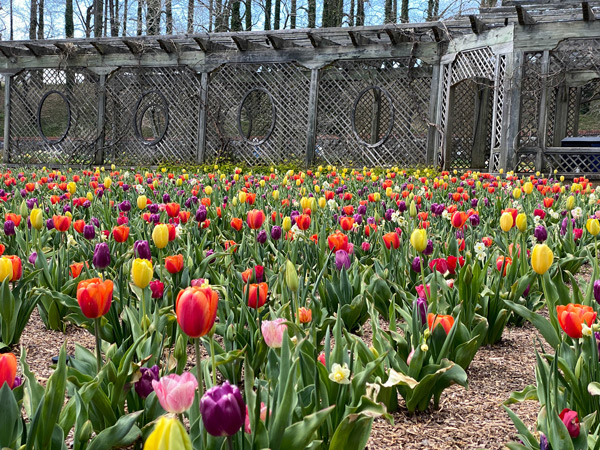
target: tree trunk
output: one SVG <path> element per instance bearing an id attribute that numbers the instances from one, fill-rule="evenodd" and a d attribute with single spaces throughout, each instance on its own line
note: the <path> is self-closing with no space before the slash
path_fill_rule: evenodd
<path id="1" fill-rule="evenodd" d="M 94 37 L 101 37 L 102 33 L 103 8 L 103 4 L 104 4 L 103 0 L 94 0 L 93 4 L 94 6 Z"/>
<path id="2" fill-rule="evenodd" d="M 90 38 L 92 33 L 92 26 L 93 8 L 93 4 L 89 6 L 88 6 L 86 10 L 85 25 L 85 32 L 86 38 Z"/>
<path id="3" fill-rule="evenodd" d="M 9 6 L 10 22 L 10 31 L 9 36 L 10 40 L 14 40 L 14 34 L 13 7 L 13 0 L 10 0 Z"/>
<path id="4" fill-rule="evenodd" d="M 118 32 L 117 13 L 118 3 L 117 5 L 118 0 L 108 0 L 109 4 L 110 24 L 111 36 L 114 37 L 118 36 Z"/>
<path id="5" fill-rule="evenodd" d="M 143 0 L 137 0 L 137 28 L 136 32 L 137 36 L 142 36 L 143 22 L 142 14 L 143 10 Z"/>
<path id="6" fill-rule="evenodd" d="M 158 35 L 160 32 L 160 10 L 161 0 L 148 0 L 147 5 L 146 30 L 147 35 Z"/>
<path id="7" fill-rule="evenodd" d="M 272 5 L 271 0 L 265 0 L 265 15 L 264 26 L 264 30 L 270 30 L 271 28 L 271 13 Z"/>
<path id="8" fill-rule="evenodd" d="M 216 0 L 215 6 L 214 9 L 214 27 L 216 32 L 217 32 L 221 31 L 222 25 L 222 0 Z"/>
<path id="9" fill-rule="evenodd" d="M 356 22 L 356 26 L 364 26 L 365 18 L 364 4 L 364 0 L 358 0 L 357 7 Z"/>
<path id="10" fill-rule="evenodd" d="M 127 34 L 127 27 L 128 13 L 127 8 L 128 10 L 128 0 L 124 0 L 123 7 L 123 21 L 122 32 L 122 36 L 126 36 Z"/>
<path id="11" fill-rule="evenodd" d="M 311 28 L 315 28 L 316 26 L 316 0 L 308 0 L 308 27 Z"/>
<path id="12" fill-rule="evenodd" d="M 396 23 L 398 18 L 398 0 L 392 0 L 392 10 L 393 22 Z"/>
<path id="13" fill-rule="evenodd" d="M 39 0 L 38 5 L 38 39 L 43 40 L 44 38 L 44 0 Z"/>
<path id="14" fill-rule="evenodd" d="M 350 3 L 349 11 L 348 16 L 348 25 L 352 27 L 353 25 L 354 27 L 354 14 L 355 4 L 355 0 L 351 0 Z"/>
<path id="15" fill-rule="evenodd" d="M 290 9 L 290 28 L 295 30 L 296 26 L 297 4 L 297 0 L 291 0 Z"/>
<path id="16" fill-rule="evenodd" d="M 392 12 L 393 9 L 392 0 L 385 0 L 385 10 L 384 23 L 393 23 Z"/>
<path id="17" fill-rule="evenodd" d="M 404 23 L 408 23 L 409 21 L 409 0 L 402 0 L 401 9 L 401 22 Z"/>
<path id="18" fill-rule="evenodd" d="M 166 25 L 166 34 L 173 34 L 173 19 L 172 4 L 172 0 L 165 0 Z"/>
<path id="19" fill-rule="evenodd" d="M 103 36 L 106 37 L 108 33 L 108 22 L 109 8 L 110 10 L 109 2 L 112 0 L 105 0 L 104 11 L 103 31 Z"/>
<path id="20" fill-rule="evenodd" d="M 74 38 L 74 32 L 73 9 L 73 0 L 66 0 L 65 7 L 65 38 Z"/>
<path id="21" fill-rule="evenodd" d="M 252 9 L 251 11 L 252 5 L 252 0 L 245 0 L 245 19 L 246 31 L 251 31 L 252 27 Z"/>
<path id="22" fill-rule="evenodd" d="M 275 0 L 274 24 L 273 27 L 274 30 L 278 30 L 280 27 L 280 22 L 281 4 L 281 0 Z"/>
<path id="23" fill-rule="evenodd" d="M 232 6 L 231 19 L 231 31 L 242 31 L 241 8 L 241 0 L 233 0 Z"/>
<path id="24" fill-rule="evenodd" d="M 30 0 L 30 14 L 29 35 L 29 39 L 31 40 L 35 40 L 36 38 L 37 32 L 36 34 L 37 26 L 37 1 L 35 0 Z"/>
<path id="25" fill-rule="evenodd" d="M 214 7 L 214 0 L 209 0 L 209 8 L 208 6 L 209 12 L 209 16 L 208 21 L 209 25 L 208 30 L 210 32 L 212 32 L 213 27 Z"/>
<path id="26" fill-rule="evenodd" d="M 330 27 L 331 3 L 331 1 L 335 1 L 333 0 L 323 0 L 322 18 L 322 22 L 321 26 L 324 28 Z"/>
<path id="27" fill-rule="evenodd" d="M 187 32 L 188 34 L 192 34 L 194 30 L 194 0 L 188 0 L 188 5 L 187 26 Z"/>

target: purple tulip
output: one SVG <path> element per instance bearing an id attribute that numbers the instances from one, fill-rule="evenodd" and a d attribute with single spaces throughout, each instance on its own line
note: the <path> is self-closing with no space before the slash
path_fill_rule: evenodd
<path id="1" fill-rule="evenodd" d="M 103 269 L 109 266 L 110 262 L 111 262 L 109 246 L 105 243 L 98 243 L 95 247 L 93 258 L 93 265 L 98 269 Z"/>
<path id="2" fill-rule="evenodd" d="M 90 223 L 94 225 L 97 229 L 98 228 L 100 227 L 100 223 L 98 219 L 96 217 L 92 217 L 90 220 Z"/>
<path id="3" fill-rule="evenodd" d="M 159 209 L 159 205 L 157 203 L 153 203 L 149 205 L 148 204 L 148 209 L 151 214 L 155 214 L 158 213 Z"/>
<path id="4" fill-rule="evenodd" d="M 63 213 L 71 212 L 71 206 L 67 204 L 66 203 L 63 207 Z"/>
<path id="5" fill-rule="evenodd" d="M 540 433 L 540 450 L 549 450 L 550 448 L 549 443 L 547 438 L 544 434 Z"/>
<path id="6" fill-rule="evenodd" d="M 162 198 L 163 202 L 163 203 L 167 203 L 171 201 L 170 195 L 167 193 L 165 193 Z"/>
<path id="7" fill-rule="evenodd" d="M 472 214 L 469 218 L 470 223 L 473 227 L 477 227 L 480 223 L 480 218 L 478 214 Z"/>
<path id="8" fill-rule="evenodd" d="M 361 215 L 362 216 L 366 215 L 367 210 L 367 206 L 365 205 L 359 205 L 357 211 L 357 213 Z"/>
<path id="9" fill-rule="evenodd" d="M 207 216 L 207 211 L 205 206 L 203 205 L 201 205 L 196 212 L 195 217 L 196 221 L 200 223 L 202 223 L 206 220 Z"/>
<path id="10" fill-rule="evenodd" d="M 430 240 L 428 240 L 427 243 L 425 250 L 423 251 L 423 255 L 428 256 L 432 254 L 433 252 L 433 242 Z"/>
<path id="11" fill-rule="evenodd" d="M 547 238 L 548 237 L 546 228 L 541 225 L 539 225 L 535 227 L 534 232 L 534 236 L 537 240 L 539 243 L 544 242 Z"/>
<path id="12" fill-rule="evenodd" d="M 419 273 L 421 272 L 420 259 L 420 257 L 415 257 L 412 262 L 411 267 L 414 272 Z"/>
<path id="13" fill-rule="evenodd" d="M 387 209 L 384 216 L 386 221 L 391 221 L 392 217 L 392 215 L 394 212 L 395 211 L 391 209 Z"/>
<path id="14" fill-rule="evenodd" d="M 258 243 L 263 244 L 267 241 L 267 234 L 265 230 L 262 230 L 258 233 L 257 238 Z"/>
<path id="15" fill-rule="evenodd" d="M 231 436 L 237 433 L 244 423 L 246 414 L 246 405 L 237 386 L 231 384 L 227 381 L 221 385 L 212 387 L 205 393 L 200 402 L 200 410 L 203 423 L 205 428 L 208 433 L 214 436 Z"/>
<path id="16" fill-rule="evenodd" d="M 476 208 L 478 204 L 478 200 L 477 198 L 473 198 L 472 200 L 471 198 L 471 206 L 472 208 Z"/>
<path id="17" fill-rule="evenodd" d="M 4 224 L 4 233 L 8 236 L 15 235 L 15 225 L 13 221 L 11 220 L 7 220 Z"/>
<path id="18" fill-rule="evenodd" d="M 143 367 L 140 369 L 141 375 L 140 379 L 135 383 L 135 390 L 139 397 L 146 399 L 154 390 L 152 384 L 152 380 L 159 381 L 159 368 L 156 364 L 150 368 Z"/>
<path id="19" fill-rule="evenodd" d="M 54 223 L 52 218 L 49 218 L 46 222 L 46 226 L 48 230 L 50 230 L 54 229 Z"/>
<path id="20" fill-rule="evenodd" d="M 357 213 L 356 215 L 355 213 L 353 217 L 356 224 L 361 225 L 363 220 L 363 216 L 362 215 Z"/>
<path id="21" fill-rule="evenodd" d="M 83 235 L 85 239 L 90 240 L 91 240 L 95 238 L 95 228 L 92 224 L 88 224 L 84 226 L 83 231 Z"/>
<path id="22" fill-rule="evenodd" d="M 598 347 L 599 359 L 600 361 L 600 332 L 594 332 L 594 336 L 596 340 Z"/>
<path id="23" fill-rule="evenodd" d="M 119 204 L 119 207 L 120 211 L 125 212 L 129 212 L 131 209 L 131 203 L 127 200 L 125 200 Z"/>
<path id="24" fill-rule="evenodd" d="M 400 201 L 398 205 L 398 208 L 401 214 L 407 210 L 406 202 L 404 201 Z"/>
<path id="25" fill-rule="evenodd" d="M 281 238 L 282 234 L 282 228 L 279 226 L 276 225 L 272 227 L 271 232 L 271 238 L 274 240 L 278 240 Z"/>
<path id="26" fill-rule="evenodd" d="M 151 214 L 150 216 L 150 220 L 155 224 L 156 224 L 160 222 L 160 215 L 158 214 Z"/>
<path id="27" fill-rule="evenodd" d="M 593 286 L 593 292 L 595 300 L 600 304 L 600 280 L 595 280 Z"/>
<path id="28" fill-rule="evenodd" d="M 37 252 L 32 252 L 29 257 L 28 259 L 29 263 L 35 266 L 37 260 L 37 256 L 38 256 Z"/>
<path id="29" fill-rule="evenodd" d="M 148 241 L 143 240 L 139 240 L 134 243 L 134 252 L 137 256 L 138 258 L 145 259 L 151 261 L 151 252 Z"/>
<path id="30" fill-rule="evenodd" d="M 421 325 L 424 325 L 427 321 L 427 308 L 428 310 L 427 300 L 424 298 L 418 298 L 417 300 L 413 301 L 413 309 L 417 309 L 419 316 L 421 320 Z"/>
<path id="31" fill-rule="evenodd" d="M 38 206 L 38 199 L 36 198 L 26 199 L 26 204 L 29 210 L 33 209 L 37 204 Z"/>
<path id="32" fill-rule="evenodd" d="M 341 271 L 343 267 L 348 270 L 351 264 L 349 256 L 347 252 L 343 250 L 338 250 L 335 255 L 335 264 L 337 269 Z"/>

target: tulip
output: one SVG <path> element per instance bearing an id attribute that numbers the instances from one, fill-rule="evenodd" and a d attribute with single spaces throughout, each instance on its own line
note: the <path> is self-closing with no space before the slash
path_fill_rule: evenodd
<path id="1" fill-rule="evenodd" d="M 169 241 L 169 230 L 166 224 L 159 224 L 154 227 L 152 234 L 152 239 L 154 243 L 157 248 L 161 249 L 166 247 Z"/>
<path id="2" fill-rule="evenodd" d="M 146 399 L 154 390 L 152 386 L 152 381 L 159 381 L 159 368 L 156 364 L 153 367 L 149 368 L 144 367 L 140 368 L 141 376 L 135 384 L 135 390 L 139 397 Z"/>
<path id="3" fill-rule="evenodd" d="M 417 252 L 423 252 L 426 248 L 428 243 L 426 231 L 425 229 L 415 229 L 412 233 L 410 239 L 411 244 Z"/>
<path id="4" fill-rule="evenodd" d="M 286 259 L 285 277 L 285 281 L 288 288 L 293 292 L 297 292 L 299 287 L 299 279 L 297 273 L 296 266 L 290 261 Z"/>
<path id="5" fill-rule="evenodd" d="M 4 232 L 6 236 L 11 236 L 16 234 L 15 229 L 15 223 L 11 220 L 7 220 L 4 224 Z"/>
<path id="6" fill-rule="evenodd" d="M 230 222 L 230 226 L 237 231 L 239 231 L 241 230 L 243 226 L 243 222 L 242 219 L 238 218 L 233 218 Z"/>
<path id="7" fill-rule="evenodd" d="M 255 209 L 248 212 L 246 221 L 250 228 L 255 230 L 261 227 L 265 220 L 265 213 L 261 210 L 257 210 Z"/>
<path id="8" fill-rule="evenodd" d="M 221 385 L 210 388 L 202 397 L 200 403 L 200 411 L 204 426 L 207 432 L 213 436 L 231 436 L 237 433 L 241 428 L 245 420 L 246 407 L 241 394 L 237 386 L 230 384 L 228 380 Z"/>
<path id="9" fill-rule="evenodd" d="M 164 293 L 164 283 L 158 280 L 154 280 L 149 283 L 149 284 L 151 291 L 151 297 L 155 299 L 158 299 L 163 297 Z"/>
<path id="10" fill-rule="evenodd" d="M 344 231 L 351 231 L 354 225 L 354 218 L 345 216 L 341 218 L 340 219 L 340 224 L 341 226 Z"/>
<path id="11" fill-rule="evenodd" d="M 83 235 L 85 239 L 90 240 L 94 239 L 96 235 L 94 225 L 90 224 L 88 224 L 83 227 Z"/>
<path id="12" fill-rule="evenodd" d="M 593 292 L 596 302 L 600 304 L 600 280 L 595 280 L 593 286 Z"/>
<path id="13" fill-rule="evenodd" d="M 429 313 L 427 317 L 428 326 L 430 331 L 434 331 L 438 325 L 442 326 L 446 334 L 448 334 L 454 324 L 454 318 L 450 315 L 444 315 Z"/>
<path id="14" fill-rule="evenodd" d="M 4 353 L 0 355 L 0 389 L 6 383 L 10 389 L 16 388 L 15 384 L 17 368 L 17 360 L 16 356 L 12 353 Z"/>
<path id="15" fill-rule="evenodd" d="M 342 268 L 349 269 L 351 264 L 350 259 L 348 253 L 344 250 L 338 250 L 335 254 L 335 263 L 337 270 L 342 270 Z"/>
<path id="16" fill-rule="evenodd" d="M 152 387 L 163 409 L 172 414 L 181 414 L 190 408 L 193 402 L 198 382 L 195 376 L 189 372 L 185 372 L 181 375 L 173 374 L 162 377 L 159 381 L 152 380 Z"/>
<path id="17" fill-rule="evenodd" d="M 428 322 L 427 321 L 427 311 L 428 307 L 426 298 L 419 297 L 417 300 L 413 301 L 413 309 L 417 309 L 418 316 L 421 320 L 421 324 L 423 325 Z"/>
<path id="18" fill-rule="evenodd" d="M 178 216 L 180 211 L 180 205 L 177 203 L 168 203 L 164 206 L 168 216 L 172 218 Z"/>
<path id="19" fill-rule="evenodd" d="M 383 235 L 382 238 L 387 249 L 391 249 L 393 247 L 394 249 L 398 249 L 400 245 L 399 235 L 395 232 L 391 232 Z"/>
<path id="20" fill-rule="evenodd" d="M 267 283 L 262 282 L 264 283 L 252 284 L 249 285 L 249 294 L 247 294 L 248 290 L 247 285 L 244 286 L 244 297 L 247 297 L 248 301 L 248 306 L 252 308 L 257 309 L 261 307 L 266 303 L 268 291 L 268 287 Z"/>
<path id="21" fill-rule="evenodd" d="M 113 290 L 113 282 L 110 280 L 103 281 L 98 278 L 79 281 L 77 289 L 77 299 L 82 312 L 87 318 L 96 319 L 103 316 L 109 311 L 112 300 Z"/>
<path id="22" fill-rule="evenodd" d="M 307 230 L 310 226 L 311 222 L 311 218 L 310 216 L 306 214 L 302 214 L 296 218 L 296 223 L 297 227 L 301 230 Z"/>
<path id="23" fill-rule="evenodd" d="M 82 263 L 74 263 L 69 266 L 71 278 L 75 278 L 79 277 L 82 271 L 84 264 Z"/>
<path id="24" fill-rule="evenodd" d="M 518 214 L 515 223 L 516 221 L 516 227 L 522 232 L 526 231 L 527 227 L 527 217 L 525 213 L 521 213 L 519 214 Z"/>
<path id="25" fill-rule="evenodd" d="M 131 275 L 134 283 L 138 288 L 143 289 L 147 287 L 152 279 L 153 275 L 153 266 L 151 261 L 144 259 L 138 258 L 133 261 L 131 272 Z"/>
<path id="26" fill-rule="evenodd" d="M 600 232 L 600 224 L 599 220 L 594 218 L 595 219 L 588 219 L 586 223 L 586 228 L 589 233 L 594 236 L 597 236 Z"/>
<path id="27" fill-rule="evenodd" d="M 542 276 L 549 269 L 553 262 L 553 253 L 551 249 L 545 244 L 536 244 L 533 249 L 531 256 L 531 264 L 534 271 Z"/>
<path id="28" fill-rule="evenodd" d="M 181 272 L 183 269 L 184 264 L 183 255 L 180 254 L 172 256 L 165 257 L 165 267 L 169 273 L 173 274 Z"/>
<path id="29" fill-rule="evenodd" d="M 348 236 L 340 232 L 337 232 L 328 236 L 328 245 L 331 251 L 336 251 L 343 250 L 348 251 Z"/>
<path id="30" fill-rule="evenodd" d="M 291 218 L 289 217 L 284 217 L 282 223 L 282 228 L 284 232 L 288 232 L 291 228 L 292 227 Z"/>
<path id="31" fill-rule="evenodd" d="M 11 260 L 5 256 L 4 256 L 0 258 L 0 282 L 2 282 L 6 280 L 10 280 L 13 276 L 13 265 Z"/>
<path id="32" fill-rule="evenodd" d="M 11 261 L 12 267 L 12 275 L 10 279 L 11 283 L 17 281 L 21 278 L 22 274 L 22 264 L 21 260 L 18 256 L 12 255 L 8 255 L 3 257 L 6 258 Z"/>
<path id="33" fill-rule="evenodd" d="M 38 256 L 37 252 L 32 252 L 29 257 L 28 259 L 29 263 L 35 266 L 37 260 L 37 256 Z"/>
<path id="34" fill-rule="evenodd" d="M 109 266 L 111 261 L 109 246 L 105 242 L 96 244 L 92 261 L 94 266 L 98 269 L 102 270 Z"/>
<path id="35" fill-rule="evenodd" d="M 566 209 L 570 211 L 570 210 L 574 209 L 575 205 L 575 197 L 572 195 L 568 197 L 566 203 Z"/>
<path id="36" fill-rule="evenodd" d="M 31 210 L 30 217 L 31 226 L 37 230 L 41 230 L 43 226 L 43 215 L 42 210 L 38 208 L 35 208 Z"/>
<path id="37" fill-rule="evenodd" d="M 596 318 L 597 314 L 590 306 L 583 306 L 583 305 L 571 303 L 567 305 L 559 305 L 556 307 L 558 320 L 561 327 L 568 336 L 574 339 L 578 339 L 582 337 L 582 331 L 584 322 L 590 328 Z"/>
<path id="38" fill-rule="evenodd" d="M 148 200 L 146 196 L 144 195 L 142 195 L 137 198 L 137 207 L 141 210 L 145 209 L 148 203 Z"/>
<path id="39" fill-rule="evenodd" d="M 537 225 L 539 226 L 536 226 L 534 232 L 534 236 L 538 242 L 542 243 L 546 240 L 548 236 L 547 231 L 545 227 L 541 225 Z"/>
<path id="40" fill-rule="evenodd" d="M 282 234 L 282 228 L 276 225 L 272 227 L 271 232 L 271 238 L 274 240 L 278 240 L 281 238 Z"/>
<path id="41" fill-rule="evenodd" d="M 114 228 L 112 232 L 114 238 L 116 242 L 122 243 L 126 241 L 128 238 L 130 230 L 127 226 L 122 225 Z"/>
<path id="42" fill-rule="evenodd" d="M 71 224 L 71 218 L 67 216 L 64 216 L 54 215 L 52 219 L 53 221 L 53 225 L 56 230 L 60 232 L 66 232 L 69 228 Z"/>
<path id="43" fill-rule="evenodd" d="M 451 223 L 453 227 L 458 228 L 462 228 L 465 224 L 468 218 L 468 216 L 466 212 L 462 211 L 456 211 L 451 217 Z"/>
<path id="44" fill-rule="evenodd" d="M 212 328 L 216 318 L 218 303 L 218 294 L 210 288 L 194 287 L 189 287 L 180 291 L 176 300 L 175 309 L 178 323 L 185 334 L 193 338 L 198 338 L 207 334 Z"/>
<path id="45" fill-rule="evenodd" d="M 299 322 L 303 324 L 312 322 L 312 310 L 304 307 L 300 307 L 298 311 Z"/>
<path id="46" fill-rule="evenodd" d="M 286 320 L 282 318 L 279 318 L 272 321 L 264 320 L 261 324 L 261 331 L 266 344 L 271 348 L 278 348 L 282 347 L 283 335 L 288 326 L 285 324 Z"/>
<path id="47" fill-rule="evenodd" d="M 564 424 L 571 438 L 577 438 L 580 433 L 580 425 L 578 417 L 578 413 L 576 411 L 566 408 L 561 411 L 559 417 Z"/>
<path id="48" fill-rule="evenodd" d="M 508 232 L 512 228 L 514 224 L 514 220 L 512 214 L 508 212 L 503 212 L 500 218 L 500 226 L 503 231 Z"/>

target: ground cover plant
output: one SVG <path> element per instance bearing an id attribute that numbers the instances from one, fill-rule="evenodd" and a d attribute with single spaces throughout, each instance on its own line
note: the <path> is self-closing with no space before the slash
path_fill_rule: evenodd
<path id="1" fill-rule="evenodd" d="M 482 346 L 501 346 L 508 326 L 533 325 L 537 329 L 535 383 L 504 399 L 508 405 L 529 400 L 540 404 L 536 427 L 528 427 L 508 406 L 506 413 L 515 424 L 514 449 L 598 448 L 600 373 L 598 362 L 600 275 L 597 263 L 598 193 L 585 178 L 568 181 L 551 177 L 415 171 L 319 168 L 304 171 L 270 168 L 258 170 L 211 166 L 188 169 L 135 170 L 99 168 L 91 170 L 4 169 L 0 203 L 4 219 L 0 263 L 0 398 L 0 448 L 49 449 L 168 448 L 187 449 L 360 449 L 366 447 L 375 420 L 391 422 L 397 409 L 416 416 L 425 412 L 435 414 L 449 388 L 469 388 L 469 369 Z M 75 325 L 93 337 L 94 346 L 76 345 L 73 352 L 61 349 L 50 376 L 44 381 L 32 371 L 26 349 L 19 347 L 23 333 L 34 314 L 47 330 L 61 334 Z M 588 283 L 575 277 L 585 263 L 592 276 Z"/>

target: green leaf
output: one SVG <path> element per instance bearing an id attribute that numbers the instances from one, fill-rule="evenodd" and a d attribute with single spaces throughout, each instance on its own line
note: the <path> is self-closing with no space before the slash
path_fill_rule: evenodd
<path id="1" fill-rule="evenodd" d="M 335 407 L 335 405 L 304 417 L 302 421 L 293 424 L 285 429 L 281 443 L 281 449 L 303 449 L 309 445 L 313 439 L 316 430 L 318 429 Z"/>
<path id="2" fill-rule="evenodd" d="M 532 400 L 539 401 L 537 391 L 537 387 L 533 385 L 528 385 L 521 391 L 516 392 L 512 392 L 510 396 L 503 404 L 506 405 L 523 402 L 523 401 Z"/>
<path id="3" fill-rule="evenodd" d="M 141 434 L 141 432 L 137 426 L 134 427 L 136 421 L 143 411 L 138 411 L 121 417 L 120 417 L 115 425 L 104 430 L 95 437 L 88 448 L 88 450 L 106 450 L 117 447 L 124 447 L 133 443 Z"/>
<path id="4" fill-rule="evenodd" d="M 507 300 L 505 300 L 505 304 L 513 311 L 532 323 L 538 330 L 549 344 L 556 349 L 560 343 L 560 337 L 552 325 L 542 316 L 531 311 L 526 307 Z"/>
<path id="5" fill-rule="evenodd" d="M 2 424 L 0 427 L 0 448 L 17 448 L 17 441 L 22 433 L 22 421 L 19 407 L 11 389 L 9 387 L 5 382 L 0 390 L 0 405 L 3 405 L 0 409 L 0 423 Z"/>

